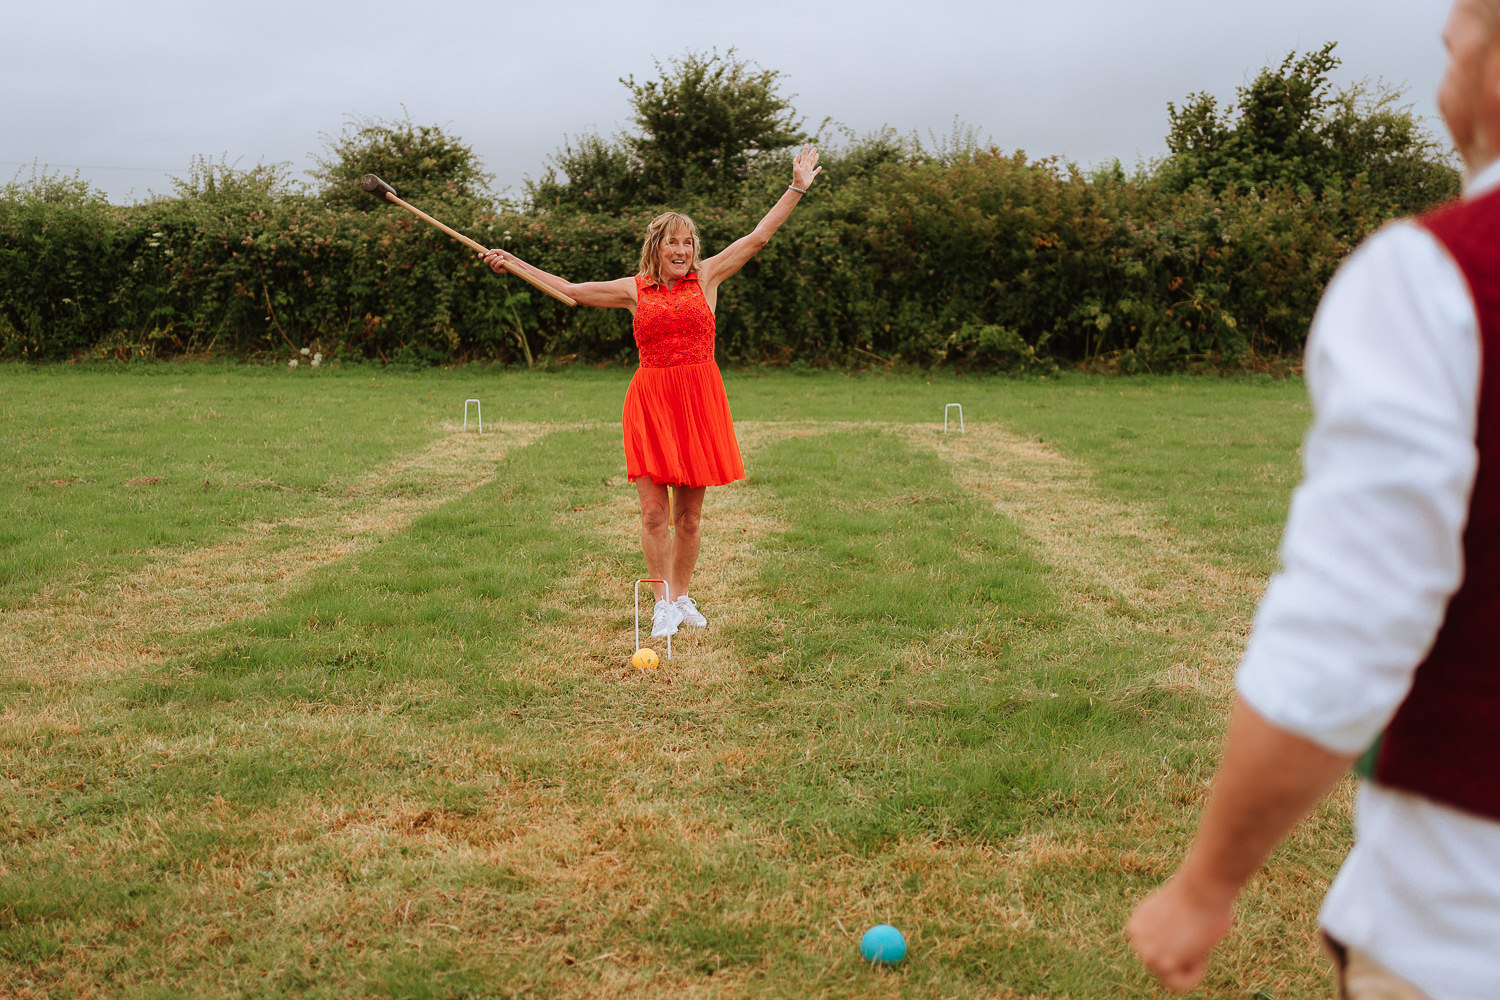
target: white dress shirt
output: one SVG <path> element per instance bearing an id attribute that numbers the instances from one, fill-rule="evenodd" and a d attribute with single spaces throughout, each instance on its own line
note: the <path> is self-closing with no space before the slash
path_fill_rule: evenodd
<path id="1" fill-rule="evenodd" d="M 1385 227 L 1351 255 L 1324 293 L 1309 339 L 1305 372 L 1316 416 L 1304 442 L 1304 479 L 1294 494 L 1281 546 L 1282 568 L 1268 586 L 1236 678 L 1239 695 L 1269 722 L 1339 753 L 1364 751 L 1394 716 L 1431 646 L 1463 574 L 1462 538 L 1477 467 L 1476 436 L 1480 359 L 1477 316 L 1463 275 L 1435 237 L 1411 221 Z M 1325 901 L 1320 920 L 1331 936 L 1370 955 L 1438 1000 L 1500 999 L 1500 824 L 1367 782 L 1358 793 L 1354 845 Z M 1500 162 L 1475 177 L 1469 195 L 1500 186 Z"/>

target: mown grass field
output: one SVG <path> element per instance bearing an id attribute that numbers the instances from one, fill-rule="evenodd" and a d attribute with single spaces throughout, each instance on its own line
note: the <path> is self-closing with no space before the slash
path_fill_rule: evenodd
<path id="1" fill-rule="evenodd" d="M 0 367 L 0 997 L 1147 997 L 1156 993 L 1120 934 L 1131 905 L 1168 873 L 1186 842 L 1216 762 L 1234 663 L 1274 558 L 1308 414 L 1299 382 L 1208 379 L 1003 379 L 731 373 L 727 379 L 750 479 L 709 493 L 696 596 L 711 628 L 679 634 L 672 659 L 651 673 L 632 669 L 632 582 L 644 573 L 616 425 L 628 372 L 393 371 L 165 365 L 116 369 Z M 1202 996 L 1316 997 L 1328 990 L 1313 940 L 1316 905 L 1350 838 L 1343 795 L 1309 819 L 1252 887 Z M 857 937 L 880 921 L 904 930 L 911 954 L 893 970 L 863 965 Z M 460 429 L 468 397 L 483 401 L 484 434 Z M 966 433 L 941 433 L 946 402 L 963 403 Z"/>

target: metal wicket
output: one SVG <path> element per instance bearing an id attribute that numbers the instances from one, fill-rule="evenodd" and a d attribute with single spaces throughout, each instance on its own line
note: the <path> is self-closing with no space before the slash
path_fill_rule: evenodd
<path id="1" fill-rule="evenodd" d="M 640 584 L 645 583 L 660 583 L 662 592 L 665 596 L 668 604 L 672 599 L 672 590 L 665 580 L 636 580 L 636 649 L 640 649 Z M 666 636 L 666 657 L 668 661 L 672 657 L 672 637 Z"/>
<path id="2" fill-rule="evenodd" d="M 944 416 L 944 434 L 948 433 L 949 419 L 949 410 L 955 407 L 958 409 L 958 419 L 961 434 L 964 433 L 963 414 L 962 405 L 958 403 L 949 403 L 945 405 Z"/>

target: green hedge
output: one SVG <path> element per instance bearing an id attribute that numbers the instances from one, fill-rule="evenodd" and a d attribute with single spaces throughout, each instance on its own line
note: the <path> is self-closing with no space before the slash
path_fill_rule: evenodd
<path id="1" fill-rule="evenodd" d="M 1323 285 L 1350 248 L 1385 218 L 1357 185 L 1313 195 L 1286 188 L 1243 194 L 1167 190 L 1156 182 L 1107 172 L 1088 177 L 1067 166 L 989 151 L 942 163 L 891 163 L 844 178 L 827 172 L 775 239 L 721 294 L 719 353 L 725 363 L 902 363 L 1007 371 L 1066 364 L 1127 370 L 1294 364 Z M 465 247 L 395 207 L 242 185 L 116 208 L 77 182 L 46 179 L 0 191 L 0 356 L 39 359 L 181 355 L 291 356 L 305 346 L 328 355 L 422 363 L 489 359 L 505 363 L 626 360 L 634 351 L 626 313 L 563 307 L 517 280 L 493 276 Z M 473 197 L 454 195 L 417 206 L 482 242 L 508 248 L 541 267 L 579 281 L 632 274 L 649 211 L 615 217 L 504 211 Z M 710 253 L 750 230 L 785 186 L 780 175 L 752 182 L 724 203 L 683 205 L 697 220 Z"/>

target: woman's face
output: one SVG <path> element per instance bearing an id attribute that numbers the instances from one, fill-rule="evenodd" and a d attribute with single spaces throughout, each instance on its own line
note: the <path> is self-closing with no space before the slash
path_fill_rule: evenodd
<path id="1" fill-rule="evenodd" d="M 670 282 L 686 277 L 690 270 L 694 257 L 693 237 L 689 231 L 679 228 L 667 233 L 661 243 L 659 253 L 659 264 L 661 272 Z"/>

